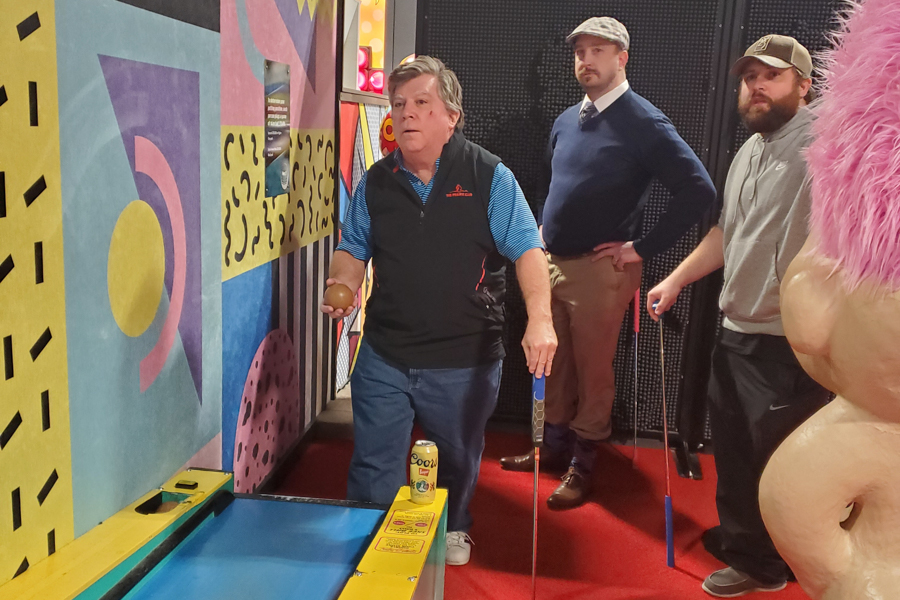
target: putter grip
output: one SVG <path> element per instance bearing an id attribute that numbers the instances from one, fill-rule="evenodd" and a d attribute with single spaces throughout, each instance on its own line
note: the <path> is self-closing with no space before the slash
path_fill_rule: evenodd
<path id="1" fill-rule="evenodd" d="M 655 313 L 656 311 L 660 301 L 658 300 L 653 303 L 652 308 Z M 666 314 L 664 311 L 662 314 L 658 314 L 659 319 L 661 324 L 663 319 Z"/>
<path id="2" fill-rule="evenodd" d="M 532 424 L 532 439 L 535 447 L 540 447 L 543 441 L 544 425 L 544 407 L 545 385 L 545 378 L 542 376 L 533 378 L 533 401 Z"/>

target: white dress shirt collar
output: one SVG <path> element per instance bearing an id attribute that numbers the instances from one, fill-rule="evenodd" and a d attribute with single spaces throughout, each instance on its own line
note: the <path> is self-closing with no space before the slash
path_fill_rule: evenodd
<path id="1" fill-rule="evenodd" d="M 622 82 L 619 86 L 609 91 L 597 99 L 594 104 L 599 114 L 601 113 L 626 92 L 629 88 L 629 84 L 627 80 Z M 590 102 L 589 96 L 585 95 L 582 104 L 582 108 Z"/>

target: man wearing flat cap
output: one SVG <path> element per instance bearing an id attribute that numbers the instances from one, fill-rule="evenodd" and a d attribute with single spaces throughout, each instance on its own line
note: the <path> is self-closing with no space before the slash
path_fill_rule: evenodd
<path id="1" fill-rule="evenodd" d="M 830 393 L 810 378 L 799 364 L 784 336 L 780 308 L 780 282 L 807 237 L 810 208 L 809 184 L 803 150 L 809 143 L 813 115 L 805 105 L 810 96 L 812 62 L 808 51 L 791 36 L 768 35 L 755 42 L 734 65 L 731 72 L 740 78 L 739 113 L 752 134 L 736 155 L 727 176 L 722 213 L 718 222 L 691 255 L 647 295 L 648 309 L 655 320 L 672 305 L 683 287 L 724 266 L 724 283 L 719 302 L 725 318 L 712 358 L 712 373 L 709 386 L 710 420 L 718 480 L 716 501 L 720 525 L 704 534 L 704 546 L 729 566 L 710 575 L 701 587 L 714 597 L 734 597 L 757 591 L 777 591 L 784 587 L 790 571 L 777 552 L 762 521 L 758 500 L 759 481 L 769 457 L 790 433 L 826 403 Z"/>
<path id="2" fill-rule="evenodd" d="M 549 142 L 551 177 L 543 212 L 542 233 L 548 255 L 552 292 L 553 322 L 559 341 L 552 374 L 546 381 L 544 465 L 565 473 L 561 483 L 547 501 L 551 509 L 567 509 L 583 504 L 590 490 L 598 444 L 611 435 L 611 410 L 615 396 L 613 361 L 623 317 L 641 282 L 642 262 L 670 248 L 712 206 L 717 192 L 702 164 L 663 112 L 629 88 L 626 76 L 630 38 L 624 25 L 611 17 L 592 17 L 581 24 L 566 38 L 574 52 L 574 73 L 586 96 L 556 119 Z M 646 235 L 640 235 L 643 215 L 654 177 L 673 195 L 664 214 Z M 507 470 L 532 470 L 534 453 L 500 459 Z"/>

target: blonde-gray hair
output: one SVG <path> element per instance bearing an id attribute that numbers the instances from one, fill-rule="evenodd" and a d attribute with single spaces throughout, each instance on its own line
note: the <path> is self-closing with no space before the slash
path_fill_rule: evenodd
<path id="1" fill-rule="evenodd" d="M 459 114 L 459 118 L 456 124 L 456 130 L 461 131 L 464 125 L 464 113 L 462 105 L 462 91 L 461 86 L 454 72 L 446 67 L 443 62 L 438 59 L 428 56 L 417 56 L 414 60 L 396 67 L 389 76 L 388 85 L 388 92 L 393 104 L 393 98 L 396 88 L 402 84 L 422 75 L 433 75 L 438 85 L 438 93 L 446 108 L 450 112 L 455 112 Z"/>

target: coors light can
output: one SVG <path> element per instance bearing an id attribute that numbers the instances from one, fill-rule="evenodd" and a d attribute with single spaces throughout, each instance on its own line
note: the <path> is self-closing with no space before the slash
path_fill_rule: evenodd
<path id="1" fill-rule="evenodd" d="M 420 440 L 415 443 L 410 456 L 410 500 L 419 504 L 430 504 L 435 500 L 438 461 L 438 450 L 434 441 Z"/>

